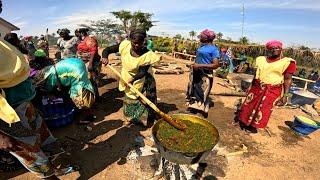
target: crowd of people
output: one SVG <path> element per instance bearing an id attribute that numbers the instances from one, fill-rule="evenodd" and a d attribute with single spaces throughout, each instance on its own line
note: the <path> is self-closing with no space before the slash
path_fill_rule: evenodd
<path id="1" fill-rule="evenodd" d="M 0 99 L 0 149 L 9 152 L 14 156 L 30 171 L 42 178 L 55 179 L 60 175 L 70 172 L 72 167 L 61 169 L 54 167 L 42 150 L 43 146 L 52 143 L 56 140 L 46 125 L 42 116 L 37 109 L 39 105 L 39 96 L 45 95 L 69 97 L 72 102 L 86 117 L 81 123 L 85 124 L 94 121 L 95 117 L 91 108 L 99 96 L 98 88 L 101 65 L 109 63 L 108 56 L 113 53 L 120 53 L 122 65 L 121 74 L 123 81 L 119 81 L 119 91 L 123 92 L 125 96 L 123 103 L 123 113 L 125 124 L 141 124 L 148 127 L 152 126 L 156 118 L 155 112 L 151 109 L 128 88 L 128 83 L 133 85 L 137 89 L 146 94 L 147 98 L 156 104 L 157 100 L 156 82 L 152 72 L 152 66 L 162 58 L 153 51 L 152 41 L 148 40 L 146 31 L 141 29 L 133 29 L 127 39 L 119 38 L 118 44 L 105 48 L 100 56 L 98 52 L 98 43 L 95 36 L 90 35 L 88 29 L 84 28 L 77 29 L 74 34 L 70 36 L 70 30 L 64 28 L 57 31 L 60 37 L 57 43 L 58 50 L 54 59 L 49 58 L 49 44 L 43 36 L 36 47 L 31 41 L 31 37 L 26 37 L 22 43 L 16 33 L 8 33 L 0 43 L 1 58 L 0 65 L 0 86 L 1 90 Z M 266 44 L 268 56 L 261 56 L 256 59 L 254 77 L 251 88 L 247 91 L 247 96 L 237 114 L 236 122 L 244 129 L 249 132 L 255 132 L 259 128 L 266 128 L 274 105 L 286 105 L 289 89 L 292 82 L 292 76 L 296 70 L 296 61 L 282 55 L 283 44 L 278 41 L 271 41 Z M 235 66 L 226 48 L 219 49 L 213 42 L 216 36 L 213 31 L 206 29 L 199 34 L 201 45 L 197 50 L 195 63 L 192 65 L 186 93 L 187 107 L 191 114 L 200 111 L 206 119 L 210 106 L 210 93 L 213 86 L 213 70 L 223 67 L 227 67 L 229 72 L 233 72 Z M 246 60 L 246 55 L 242 54 L 237 60 L 243 65 Z"/>

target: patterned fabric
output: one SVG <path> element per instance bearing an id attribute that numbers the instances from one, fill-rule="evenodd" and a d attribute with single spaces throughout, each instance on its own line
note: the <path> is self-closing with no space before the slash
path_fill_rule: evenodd
<path id="1" fill-rule="evenodd" d="M 82 92 L 80 96 L 72 98 L 72 100 L 77 107 L 77 108 L 82 109 L 87 109 L 89 108 L 94 104 L 95 100 L 95 94 L 90 91 L 86 89 L 82 89 Z"/>
<path id="2" fill-rule="evenodd" d="M 275 47 L 278 48 L 282 49 L 283 44 L 282 43 L 282 42 L 276 40 L 272 40 L 266 43 L 266 47 L 267 49 L 271 49 Z"/>
<path id="3" fill-rule="evenodd" d="M 135 123 L 143 122 L 147 122 L 152 123 L 155 119 L 155 113 L 149 106 L 144 104 L 141 100 L 137 99 L 131 99 L 130 97 L 126 96 L 125 96 L 123 108 L 124 116 L 126 120 L 131 121 Z M 148 99 L 155 104 L 157 103 L 156 84 L 155 80 L 153 76 L 149 74 L 147 74 L 144 83 L 143 88 L 141 92 L 143 93 L 145 92 Z"/>
<path id="4" fill-rule="evenodd" d="M 72 37 L 72 38 L 68 40 L 64 40 L 63 38 L 59 38 L 57 42 L 57 44 L 60 49 L 61 53 L 61 57 L 62 59 L 67 58 L 76 57 L 77 55 L 77 45 L 79 41 L 78 37 Z"/>
<path id="5" fill-rule="evenodd" d="M 186 95 L 187 95 L 188 107 L 202 111 L 206 113 L 208 113 L 210 104 L 210 99 L 209 97 L 211 89 L 212 89 L 213 81 L 212 73 L 208 72 L 204 72 L 206 71 L 199 69 L 201 70 L 192 70 L 189 77 L 190 79 Z"/>
<path id="6" fill-rule="evenodd" d="M 87 70 L 89 73 L 89 78 L 93 87 L 94 92 L 98 98 L 99 95 L 98 90 L 99 79 L 100 81 L 99 76 L 101 68 L 101 64 L 100 60 L 101 58 L 99 54 L 98 53 L 98 43 L 95 37 L 93 36 L 87 36 L 78 44 L 77 49 L 77 56 L 81 59 L 86 63 Z M 89 60 L 92 55 L 94 56 L 93 59 L 92 69 L 90 69 L 88 68 L 89 62 Z"/>
<path id="7" fill-rule="evenodd" d="M 25 102 L 15 108 L 15 110 L 19 116 L 21 120 L 20 122 L 12 124 L 11 128 L 6 124 L 0 120 L 0 130 L 8 134 L 11 138 L 15 138 L 18 142 L 22 150 L 14 152 L 9 152 L 13 155 L 30 171 L 35 174 L 39 177 L 44 178 L 54 175 L 54 169 L 46 156 L 41 149 L 41 145 L 42 146 L 52 143 L 56 140 L 48 129 L 38 111 L 30 102 Z"/>
<path id="8" fill-rule="evenodd" d="M 87 36 L 78 44 L 77 48 L 77 52 L 79 55 L 79 57 L 83 57 L 83 60 L 86 61 L 88 56 L 93 55 L 97 55 L 98 53 L 98 43 L 95 37 L 89 36 Z"/>
<path id="9" fill-rule="evenodd" d="M 260 81 L 254 80 L 252 86 L 249 90 L 246 98 L 245 101 L 240 110 L 239 116 L 239 120 L 241 121 L 248 126 L 251 126 L 257 128 L 264 128 L 266 127 L 270 117 L 274 104 L 279 97 L 281 96 L 282 90 L 282 85 L 278 85 L 274 86 L 270 85 L 264 85 L 259 82 Z"/>
<path id="10" fill-rule="evenodd" d="M 208 40 L 214 40 L 216 36 L 215 32 L 207 29 L 203 30 L 200 34 L 202 36 L 206 36 L 204 37 L 208 38 Z"/>
<path id="11" fill-rule="evenodd" d="M 52 93 L 57 92 L 58 83 L 61 83 L 62 91 L 69 91 L 64 93 L 69 93 L 70 97 L 78 108 L 87 108 L 91 107 L 95 100 L 95 93 L 94 88 L 88 77 L 89 77 L 87 72 L 86 67 L 82 60 L 77 58 L 68 58 L 58 62 L 55 66 L 56 72 L 54 66 L 50 66 L 45 68 L 40 71 L 33 77 L 33 81 L 36 86 L 43 89 L 43 91 L 48 91 L 46 92 Z M 57 74 L 59 79 L 57 79 Z"/>

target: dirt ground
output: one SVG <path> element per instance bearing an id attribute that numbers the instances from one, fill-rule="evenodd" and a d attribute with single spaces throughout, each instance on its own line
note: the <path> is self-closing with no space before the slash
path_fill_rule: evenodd
<path id="1" fill-rule="evenodd" d="M 300 110 L 295 109 L 275 108 L 268 125 L 271 136 L 264 130 L 260 131 L 256 134 L 248 134 L 232 124 L 234 118 L 235 104 L 238 98 L 234 97 L 212 96 L 213 104 L 209 112 L 208 120 L 216 126 L 220 134 L 220 140 L 217 146 L 218 155 L 210 155 L 207 159 L 210 165 L 206 168 L 206 179 L 297 179 L 320 179 L 319 169 L 320 165 L 320 130 L 306 137 L 302 137 L 295 134 L 288 128 L 295 115 L 306 115 Z M 147 175 L 153 174 L 145 169 L 145 164 L 125 160 L 129 152 L 138 145 L 135 140 L 136 136 L 151 137 L 151 130 L 136 125 L 124 126 L 122 119 L 122 94 L 117 89 L 118 81 L 110 71 L 104 70 L 105 75 L 104 84 L 99 90 L 102 97 L 101 101 L 94 106 L 97 119 L 92 126 L 93 130 L 89 132 L 85 127 L 75 123 L 66 127 L 53 130 L 53 134 L 59 139 L 59 143 L 67 152 L 55 162 L 63 167 L 69 164 L 78 166 L 80 170 L 60 178 L 63 179 L 151 179 Z M 162 110 L 170 114 L 186 112 L 185 99 L 184 93 L 188 82 L 188 72 L 180 75 L 156 75 L 159 106 Z M 36 177 L 24 169 L 13 173 L 0 173 L 0 179 L 32 179 Z M 243 144 L 248 148 L 248 153 L 233 156 L 226 158 L 218 154 L 220 152 L 229 153 L 238 151 Z M 222 79 L 216 78 L 212 93 L 228 91 L 227 89 L 217 84 Z"/>

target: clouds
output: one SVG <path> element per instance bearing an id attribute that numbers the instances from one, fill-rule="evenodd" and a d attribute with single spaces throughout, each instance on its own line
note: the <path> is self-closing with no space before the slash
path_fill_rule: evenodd
<path id="1" fill-rule="evenodd" d="M 111 11 L 125 10 L 149 12 L 154 14 L 153 19 L 157 21 L 156 26 L 152 27 L 149 33 L 155 35 L 166 35 L 173 36 L 177 34 L 181 34 L 185 37 L 189 37 L 189 31 L 194 30 L 198 32 L 206 28 L 212 29 L 218 32 L 222 32 L 225 37 L 231 37 L 238 40 L 241 35 L 241 14 L 243 1 L 246 9 L 245 28 L 245 35 L 254 41 L 262 42 L 271 38 L 284 39 L 289 43 L 302 43 L 311 44 L 320 47 L 320 38 L 316 37 L 319 34 L 320 0 L 271 0 L 267 1 L 263 0 L 176 0 L 124 0 L 120 1 L 112 0 L 97 0 L 93 1 L 81 0 L 68 1 L 50 0 L 45 1 L 35 0 L 26 1 L 10 0 L 8 4 L 12 3 L 15 14 L 11 13 L 9 20 L 21 28 L 22 34 L 38 34 L 44 31 L 48 26 L 50 33 L 54 32 L 59 28 L 68 28 L 73 31 L 80 24 L 84 24 L 91 20 L 112 19 Z M 14 12 L 9 10 L 3 12 Z"/>

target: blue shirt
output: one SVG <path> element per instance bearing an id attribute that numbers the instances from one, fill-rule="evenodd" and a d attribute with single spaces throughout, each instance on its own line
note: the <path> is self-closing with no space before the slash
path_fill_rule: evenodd
<path id="1" fill-rule="evenodd" d="M 202 44 L 201 47 L 197 49 L 196 59 L 196 63 L 199 64 L 212 64 L 213 60 L 213 59 L 218 58 L 220 57 L 220 53 L 218 49 L 215 45 L 209 44 Z"/>

